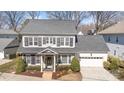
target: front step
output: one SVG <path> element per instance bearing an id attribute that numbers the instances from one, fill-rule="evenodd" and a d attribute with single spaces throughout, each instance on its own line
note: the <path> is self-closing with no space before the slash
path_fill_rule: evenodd
<path id="1" fill-rule="evenodd" d="M 44 71 L 43 74 L 42 78 L 48 80 L 52 80 L 52 73 L 54 72 L 50 71 Z"/>

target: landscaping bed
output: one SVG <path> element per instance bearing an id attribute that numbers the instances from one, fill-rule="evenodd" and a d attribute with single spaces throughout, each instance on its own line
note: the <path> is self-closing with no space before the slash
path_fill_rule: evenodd
<path id="1" fill-rule="evenodd" d="M 44 72 L 36 71 L 29 70 L 24 72 L 18 73 L 21 75 L 32 76 L 37 77 L 41 77 L 42 78 L 43 73 Z"/>
<path id="2" fill-rule="evenodd" d="M 82 76 L 80 72 L 75 72 L 77 73 L 71 73 L 63 76 L 59 78 L 58 79 L 58 80 L 67 81 L 81 81 L 82 80 Z"/>
<path id="3" fill-rule="evenodd" d="M 104 68 L 114 75 L 114 76 L 120 80 L 124 80 L 124 61 L 123 61 L 118 58 L 113 56 L 109 56 L 107 61 L 105 62 L 104 62 L 103 66 L 104 64 Z"/>

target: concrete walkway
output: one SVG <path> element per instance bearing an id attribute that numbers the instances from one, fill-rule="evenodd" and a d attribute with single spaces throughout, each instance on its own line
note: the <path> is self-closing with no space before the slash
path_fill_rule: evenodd
<path id="1" fill-rule="evenodd" d="M 22 75 L 18 75 L 10 73 L 0 73 L 0 81 L 45 81 L 46 79 L 41 78 L 37 77 L 27 76 Z M 47 81 L 48 81 L 48 80 L 47 79 Z"/>
<path id="2" fill-rule="evenodd" d="M 117 81 L 119 80 L 110 73 L 102 67 L 81 67 L 81 71 L 83 79 L 82 77 L 83 82 L 84 81 Z"/>

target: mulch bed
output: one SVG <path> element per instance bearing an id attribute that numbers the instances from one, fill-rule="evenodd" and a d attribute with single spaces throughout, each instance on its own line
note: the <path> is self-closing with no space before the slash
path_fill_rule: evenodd
<path id="1" fill-rule="evenodd" d="M 29 71 L 19 73 L 19 74 L 28 76 L 41 77 L 42 79 L 43 72 L 37 71 L 31 71 L 27 70 Z"/>

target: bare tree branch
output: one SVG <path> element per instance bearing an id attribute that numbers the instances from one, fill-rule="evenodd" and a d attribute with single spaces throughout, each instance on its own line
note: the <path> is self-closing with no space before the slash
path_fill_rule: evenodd
<path id="1" fill-rule="evenodd" d="M 30 19 L 38 19 L 40 15 L 40 11 L 27 11 L 28 16 L 32 18 Z"/>

